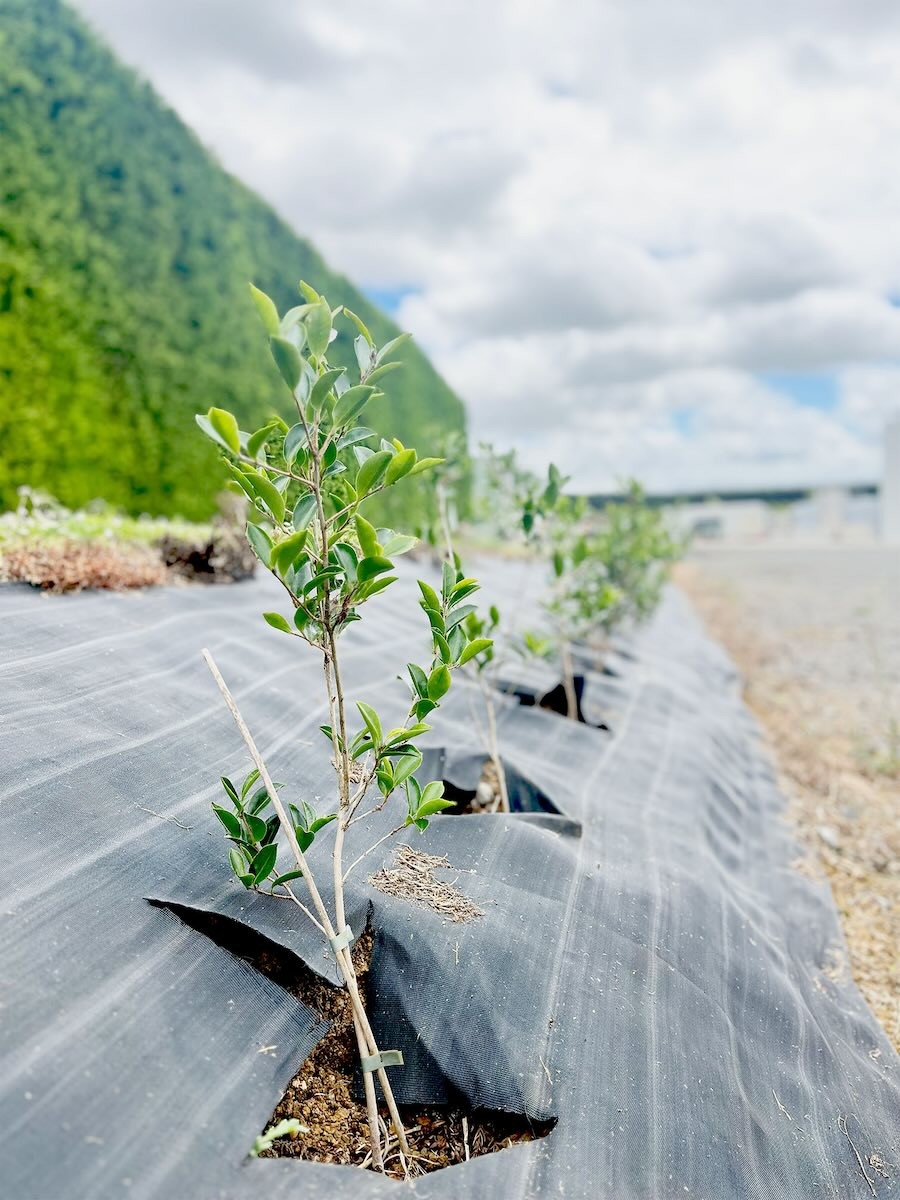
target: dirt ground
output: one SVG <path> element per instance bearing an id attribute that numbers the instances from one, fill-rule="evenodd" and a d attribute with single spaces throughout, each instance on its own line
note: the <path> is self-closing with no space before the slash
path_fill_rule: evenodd
<path id="1" fill-rule="evenodd" d="M 872 549 L 703 549 L 679 568 L 675 581 L 688 593 L 711 633 L 726 647 L 745 676 L 745 697 L 767 732 L 789 802 L 789 816 L 808 855 L 797 864 L 798 869 L 827 876 L 840 914 L 855 980 L 896 1047 L 900 1051 L 900 552 Z"/>

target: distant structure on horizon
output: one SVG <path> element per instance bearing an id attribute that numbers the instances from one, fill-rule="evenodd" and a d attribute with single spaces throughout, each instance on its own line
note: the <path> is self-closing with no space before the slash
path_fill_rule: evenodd
<path id="1" fill-rule="evenodd" d="M 809 540 L 825 544 L 870 545 L 878 541 L 887 546 L 900 546 L 900 415 L 889 422 L 885 429 L 882 477 L 880 483 L 796 488 L 751 489 L 647 495 L 649 505 L 670 509 L 674 523 L 700 540 L 724 540 L 755 543 L 788 540 Z M 598 509 L 622 496 L 609 493 L 588 496 L 589 503 Z"/>
<path id="2" fill-rule="evenodd" d="M 900 415 L 887 424 L 884 439 L 884 454 L 883 471 L 880 494 L 881 537 L 886 544 L 900 547 Z"/>

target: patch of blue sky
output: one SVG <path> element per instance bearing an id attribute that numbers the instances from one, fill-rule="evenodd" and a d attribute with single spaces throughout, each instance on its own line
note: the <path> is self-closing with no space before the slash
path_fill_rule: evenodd
<path id="1" fill-rule="evenodd" d="M 678 433 L 686 437 L 691 437 L 694 433 L 694 411 L 690 409 L 675 409 L 669 414 L 671 422 Z"/>
<path id="2" fill-rule="evenodd" d="M 379 288 L 375 287 L 365 287 L 363 291 L 369 300 L 385 312 L 391 315 L 396 315 L 404 299 L 411 295 L 419 294 L 420 289 L 412 285 L 399 285 L 392 287 Z"/>
<path id="3" fill-rule="evenodd" d="M 839 385 L 837 376 L 833 373 L 773 372 L 762 372 L 755 377 L 767 387 L 786 396 L 799 406 L 828 411 L 836 407 L 839 397 Z"/>

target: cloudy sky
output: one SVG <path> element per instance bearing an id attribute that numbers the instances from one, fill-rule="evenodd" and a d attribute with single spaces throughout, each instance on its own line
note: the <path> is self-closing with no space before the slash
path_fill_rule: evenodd
<path id="1" fill-rule="evenodd" d="M 692 489 L 875 480 L 880 469 L 879 438 L 885 418 L 900 408 L 900 4 L 890 0 L 463 0 L 311 4 L 288 0 L 77 0 L 77 6 L 125 60 L 140 69 L 231 171 L 249 183 L 416 337 L 467 403 L 473 436 L 516 446 L 535 468 L 555 458 L 583 489 L 603 489 L 625 474 L 638 474 L 652 489 Z"/>

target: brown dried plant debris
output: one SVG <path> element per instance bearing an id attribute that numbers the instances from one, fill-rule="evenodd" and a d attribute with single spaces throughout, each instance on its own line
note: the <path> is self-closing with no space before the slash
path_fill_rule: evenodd
<path id="1" fill-rule="evenodd" d="M 805 629 L 804 658 L 797 649 L 797 634 L 775 603 L 751 605 L 748 598 L 754 580 L 748 577 L 745 589 L 715 575 L 715 563 L 681 566 L 676 580 L 688 594 L 712 635 L 727 648 L 744 676 L 746 702 L 760 720 L 774 753 L 782 788 L 788 798 L 788 817 L 807 856 L 793 865 L 809 877 L 827 878 L 835 899 L 849 953 L 852 976 L 895 1047 L 900 1051 L 900 832 L 898 782 L 886 775 L 868 770 L 858 753 L 859 730 L 872 722 L 839 662 L 831 669 L 829 661 L 845 633 L 838 614 L 831 623 Z M 834 955 L 819 966 L 823 975 L 834 983 L 840 980 Z M 794 594 L 780 608 L 795 613 L 803 611 L 802 597 Z M 811 641 L 822 645 L 817 658 Z M 876 687 L 872 686 L 859 688 L 862 696 Z"/>
<path id="2" fill-rule="evenodd" d="M 382 869 L 370 877 L 369 883 L 379 891 L 428 907 L 455 923 L 462 923 L 483 917 L 484 912 L 451 883 L 436 879 L 434 874 L 436 870 L 451 871 L 456 870 L 445 857 L 425 854 L 407 845 L 400 845 L 395 850 L 393 867 Z"/>
<path id="3" fill-rule="evenodd" d="M 69 593 L 87 589 L 122 590 L 159 585 L 167 581 L 167 572 L 158 554 L 146 547 L 77 541 L 73 539 L 8 547 L 3 553 L 0 563 L 0 581 L 26 583 L 50 592 Z"/>

